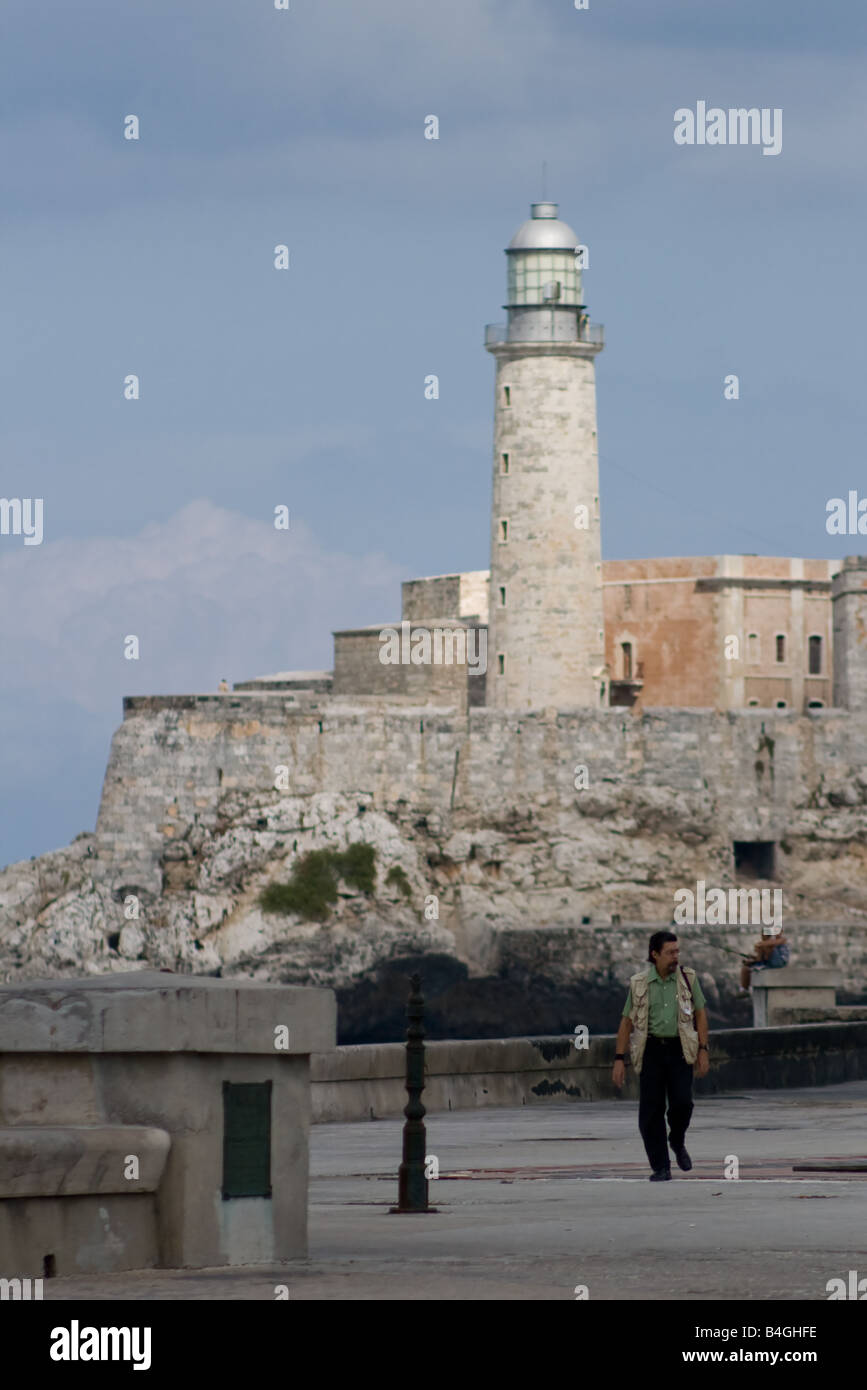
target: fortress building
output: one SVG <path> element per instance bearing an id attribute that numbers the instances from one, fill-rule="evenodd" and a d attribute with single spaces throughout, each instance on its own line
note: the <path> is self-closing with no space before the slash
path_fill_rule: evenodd
<path id="1" fill-rule="evenodd" d="M 400 621 L 334 632 L 334 671 L 280 673 L 235 684 L 238 691 L 268 690 L 413 703 L 516 710 L 616 707 L 813 710 L 834 704 L 834 674 L 839 684 L 838 703 L 867 698 L 867 678 L 843 647 L 835 658 L 835 643 L 857 628 L 855 612 L 863 600 L 860 570 L 847 568 L 832 618 L 832 579 L 840 561 L 748 555 L 602 560 L 601 548 L 594 360 L 603 348 L 603 329 L 589 322 L 583 291 L 584 248 L 553 202 L 536 203 L 507 246 L 507 323 L 487 326 L 484 345 L 495 359 L 490 570 L 421 578 L 404 582 Z M 384 643 L 400 629 L 405 660 L 386 663 Z"/>

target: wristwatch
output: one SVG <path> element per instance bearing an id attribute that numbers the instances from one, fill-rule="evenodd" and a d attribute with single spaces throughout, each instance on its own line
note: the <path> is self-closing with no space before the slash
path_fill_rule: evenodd
<path id="1" fill-rule="evenodd" d="M 615 1055 L 615 1061 L 619 1060 L 625 1062 L 626 1058 L 626 1054 L 620 1053 Z"/>
<path id="2" fill-rule="evenodd" d="M 709 1051 L 708 1046 L 703 1044 L 700 1044 L 698 1050 L 702 1050 Z"/>

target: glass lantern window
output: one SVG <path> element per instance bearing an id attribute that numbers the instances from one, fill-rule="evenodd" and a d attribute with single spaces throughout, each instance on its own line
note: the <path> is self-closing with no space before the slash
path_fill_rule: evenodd
<path id="1" fill-rule="evenodd" d="M 508 257 L 508 303 L 515 305 L 531 305 L 541 303 L 543 286 L 557 279 L 561 286 L 560 304 L 582 304 L 581 274 L 573 252 L 565 251 L 540 251 L 515 254 Z"/>

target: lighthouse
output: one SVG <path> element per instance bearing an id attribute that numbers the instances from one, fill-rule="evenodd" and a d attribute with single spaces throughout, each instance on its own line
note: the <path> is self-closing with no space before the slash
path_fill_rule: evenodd
<path id="1" fill-rule="evenodd" d="M 602 327 L 590 324 L 583 300 L 582 271 L 585 252 L 572 229 L 559 218 L 557 203 L 533 203 L 530 218 L 519 227 L 506 250 L 508 273 L 506 324 L 486 327 L 486 347 L 496 359 L 488 658 L 486 703 L 501 709 L 596 707 L 609 702 L 604 647 L 594 359 L 603 347 Z"/>

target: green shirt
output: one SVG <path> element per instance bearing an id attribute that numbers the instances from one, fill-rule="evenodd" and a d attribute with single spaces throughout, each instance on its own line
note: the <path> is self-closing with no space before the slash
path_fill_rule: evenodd
<path id="1" fill-rule="evenodd" d="M 649 1007 L 648 1020 L 649 1033 L 656 1036 L 665 1037 L 678 1036 L 678 1011 L 676 972 L 672 972 L 664 981 L 660 976 L 654 964 L 649 967 L 648 1003 Z M 704 1009 L 706 1002 L 696 975 L 692 988 L 692 996 L 695 1009 Z M 630 987 L 622 1017 L 631 1017 L 632 993 Z"/>

